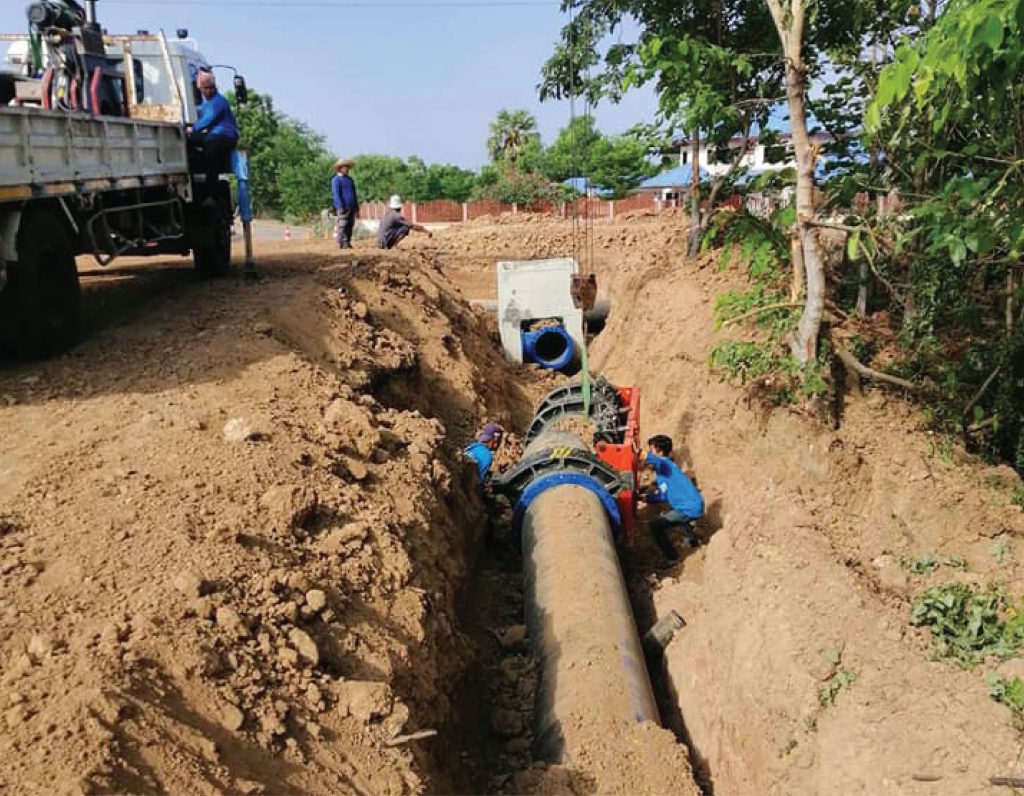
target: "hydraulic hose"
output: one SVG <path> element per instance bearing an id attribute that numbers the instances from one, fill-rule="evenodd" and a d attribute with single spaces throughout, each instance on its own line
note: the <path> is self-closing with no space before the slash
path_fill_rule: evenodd
<path id="1" fill-rule="evenodd" d="M 516 512 L 521 518 L 527 624 L 539 671 L 536 711 L 535 753 L 550 762 L 573 760 L 586 746 L 587 728 L 646 721 L 658 722 L 658 714 L 618 558 L 612 527 L 618 516 L 605 488 L 587 474 L 567 472 L 539 476 L 522 494 Z M 588 448 L 578 435 L 560 431 L 547 431 L 538 436 L 525 450 L 524 459 L 548 450 Z"/>

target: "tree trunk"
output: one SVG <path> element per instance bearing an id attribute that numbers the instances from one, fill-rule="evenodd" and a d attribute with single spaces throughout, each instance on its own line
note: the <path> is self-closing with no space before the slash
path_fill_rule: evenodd
<path id="1" fill-rule="evenodd" d="M 1015 276 L 1012 265 L 1007 268 L 1006 281 L 1005 325 L 1006 335 L 1012 335 L 1015 321 L 1014 304 L 1016 289 Z"/>
<path id="2" fill-rule="evenodd" d="M 691 144 L 691 176 L 690 191 L 691 213 L 691 225 L 688 246 L 688 255 L 695 258 L 699 251 L 702 232 L 702 218 L 700 204 L 699 172 L 700 168 L 699 162 L 700 142 L 699 129 L 695 129 Z"/>
<path id="3" fill-rule="evenodd" d="M 862 257 L 859 266 L 859 281 L 857 298 L 856 303 L 856 315 L 862 319 L 866 317 L 867 313 L 869 278 L 869 268 L 866 259 Z"/>
<path id="4" fill-rule="evenodd" d="M 817 355 L 818 338 L 824 306 L 825 290 L 824 262 L 815 231 L 808 222 L 814 218 L 813 195 L 813 172 L 816 158 L 808 134 L 806 116 L 806 95 L 805 66 L 802 59 L 802 44 L 805 15 L 804 0 L 790 0 L 788 13 L 784 11 L 780 0 L 766 0 L 778 32 L 786 61 L 786 89 L 793 147 L 797 164 L 795 233 L 805 272 L 806 294 L 804 309 L 797 328 L 789 338 L 790 351 L 798 362 L 805 363 L 814 360 Z"/>

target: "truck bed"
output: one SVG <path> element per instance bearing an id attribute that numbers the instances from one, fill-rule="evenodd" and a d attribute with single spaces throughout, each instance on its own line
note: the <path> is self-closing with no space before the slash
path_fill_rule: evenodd
<path id="1" fill-rule="evenodd" d="M 0 201 L 85 193 L 184 182 L 188 180 L 187 150 L 184 129 L 176 124 L 129 118 L 91 116 L 86 114 L 51 111 L 35 107 L 0 107 Z"/>

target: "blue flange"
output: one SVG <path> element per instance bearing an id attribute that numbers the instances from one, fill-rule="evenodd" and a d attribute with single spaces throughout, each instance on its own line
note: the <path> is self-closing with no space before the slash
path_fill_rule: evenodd
<path id="1" fill-rule="evenodd" d="M 545 492 L 558 486 L 569 485 L 581 486 L 592 492 L 600 498 L 605 509 L 616 530 L 621 529 L 621 515 L 615 498 L 595 479 L 585 474 L 569 471 L 563 471 L 542 476 L 531 483 L 522 493 L 515 506 L 513 518 L 513 530 L 517 535 L 520 531 L 523 518 L 527 509 L 534 499 Z"/>

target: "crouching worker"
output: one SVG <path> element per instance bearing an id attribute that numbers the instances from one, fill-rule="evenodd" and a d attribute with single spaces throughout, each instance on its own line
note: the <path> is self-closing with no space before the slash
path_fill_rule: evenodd
<path id="1" fill-rule="evenodd" d="M 641 506 L 644 502 L 667 506 L 668 510 L 649 520 L 648 524 L 658 546 L 667 559 L 674 562 L 679 556 L 670 538 L 669 531 L 679 528 L 688 547 L 693 548 L 699 546 L 699 540 L 693 529 L 693 523 L 704 515 L 704 500 L 693 483 L 669 457 L 672 450 L 672 440 L 664 435 L 658 435 L 648 440 L 648 451 L 645 456 L 645 473 L 641 473 Z M 650 486 L 643 486 L 646 479 Z"/>
<path id="2" fill-rule="evenodd" d="M 486 486 L 490 479 L 490 473 L 493 462 L 494 452 L 500 447 L 504 434 L 503 428 L 498 423 L 487 423 L 481 429 L 477 436 L 476 440 L 463 449 L 463 454 L 473 461 L 476 465 L 478 473 L 480 487 Z"/>
<path id="3" fill-rule="evenodd" d="M 378 231 L 378 248 L 383 249 L 392 249 L 408 236 L 411 231 L 417 231 L 426 233 L 428 237 L 432 237 L 432 233 L 424 226 L 406 220 L 401 213 L 403 205 L 401 197 L 397 195 L 392 195 L 389 201 L 389 207 L 382 218 Z"/>
<path id="4" fill-rule="evenodd" d="M 487 423 L 482 427 L 475 440 L 463 449 L 463 454 L 474 463 L 477 471 L 477 489 L 483 503 L 486 514 L 485 536 L 488 543 L 492 542 L 494 534 L 493 516 L 497 509 L 496 501 L 490 488 L 491 471 L 494 458 L 494 452 L 498 450 L 504 437 L 504 430 L 498 423 Z"/>

